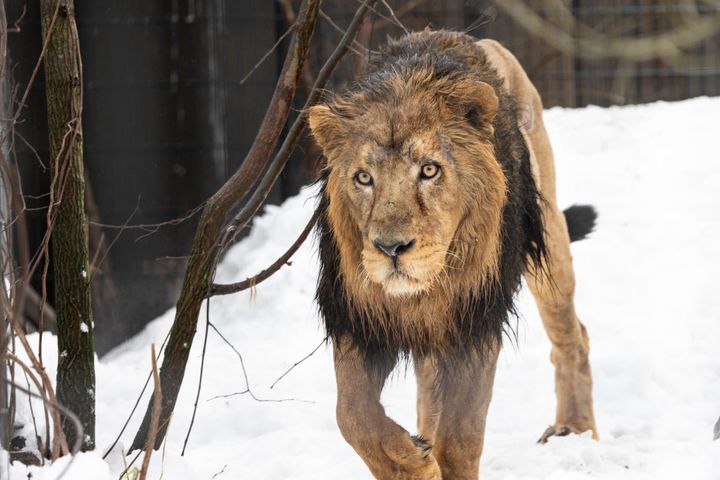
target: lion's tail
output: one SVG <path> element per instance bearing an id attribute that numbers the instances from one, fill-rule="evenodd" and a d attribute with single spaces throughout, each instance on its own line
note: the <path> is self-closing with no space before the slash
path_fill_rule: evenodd
<path id="1" fill-rule="evenodd" d="M 571 243 L 573 242 L 585 239 L 594 229 L 598 215 L 594 207 L 590 205 L 573 205 L 563 211 L 566 221 Z"/>

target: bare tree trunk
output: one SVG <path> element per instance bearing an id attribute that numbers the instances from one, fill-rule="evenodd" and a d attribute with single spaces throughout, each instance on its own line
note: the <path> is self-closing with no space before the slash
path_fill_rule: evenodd
<path id="1" fill-rule="evenodd" d="M 56 209 L 54 221 L 47 226 L 52 229 L 52 258 L 56 291 L 55 306 L 57 314 L 58 341 L 57 400 L 79 417 L 84 430 L 81 450 L 90 450 L 95 448 L 95 383 L 93 331 L 88 265 L 87 224 L 85 213 L 81 115 L 82 111 L 82 67 L 73 0 L 40 0 L 43 39 L 50 37 L 44 62 L 52 176 L 50 209 Z M 63 414 L 62 424 L 69 443 L 73 444 L 77 434 L 69 418 Z M 52 31 L 48 31 L 55 14 L 57 18 Z"/>

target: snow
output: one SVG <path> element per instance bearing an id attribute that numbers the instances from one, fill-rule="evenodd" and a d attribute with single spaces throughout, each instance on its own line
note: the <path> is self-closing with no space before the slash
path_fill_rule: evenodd
<path id="1" fill-rule="evenodd" d="M 553 371 L 548 358 L 550 348 L 534 305 L 525 289 L 517 299 L 522 314 L 517 345 L 507 344 L 500 359 L 481 465 L 483 479 L 720 479 L 720 442 L 712 442 L 713 426 L 720 413 L 720 302 L 716 291 L 720 271 L 720 159 L 717 154 L 719 98 L 700 98 L 681 102 L 610 108 L 550 109 L 545 118 L 557 157 L 559 204 L 592 203 L 600 211 L 599 226 L 590 239 L 573 245 L 577 280 L 577 308 L 591 335 L 595 409 L 601 440 L 595 443 L 588 435 L 554 438 L 543 447 L 534 442 L 554 417 Z M 370 479 L 366 466 L 342 438 L 335 424 L 335 388 L 330 349 L 324 346 L 270 390 L 269 386 L 287 369 L 314 349 L 324 337 L 313 300 L 317 271 L 316 242 L 307 242 L 284 268 L 253 291 L 211 300 L 210 320 L 242 355 L 255 397 L 279 402 L 258 402 L 247 394 L 219 397 L 246 390 L 239 358 L 212 329 L 209 333 L 205 376 L 196 422 L 184 457 L 179 455 L 190 420 L 197 382 L 206 313 L 204 307 L 183 388 L 169 431 L 167 447 L 153 455 L 149 478 L 181 480 L 236 479 Z M 145 330 L 97 363 L 97 444 L 106 450 L 120 429 L 148 373 L 151 343 L 161 345 L 175 313 L 171 310 L 147 326 Z M 283 253 L 307 223 L 315 204 L 315 190 L 307 189 L 280 207 L 270 207 L 255 221 L 251 234 L 229 252 L 218 272 L 218 282 L 238 281 L 261 270 Z M 126 460 L 121 453 L 130 442 L 141 417 L 139 412 L 106 462 L 101 459 L 102 450 L 78 455 L 65 479 L 105 480 L 117 478 Z M 389 415 L 415 433 L 414 378 L 403 370 L 392 377 L 382 397 Z M 11 480 L 56 478 L 69 459 L 63 458 L 51 466 L 30 469 L 15 463 L 9 469 Z M 56 358 L 56 348 L 46 339 L 44 359 Z M 25 402 L 18 413 L 30 418 Z M 48 365 L 48 374 L 54 379 L 54 365 Z"/>

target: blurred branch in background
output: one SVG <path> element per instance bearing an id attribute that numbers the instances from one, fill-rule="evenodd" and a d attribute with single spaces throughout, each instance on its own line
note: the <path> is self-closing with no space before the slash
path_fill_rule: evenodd
<path id="1" fill-rule="evenodd" d="M 553 1 L 543 0 L 544 5 L 563 9 L 572 21 L 566 25 L 559 25 L 545 19 L 521 0 L 494 0 L 494 4 L 509 15 L 520 25 L 534 36 L 546 42 L 565 54 L 590 59 L 612 58 L 638 61 L 660 59 L 670 63 L 684 55 L 686 50 L 694 47 L 704 40 L 720 32 L 720 13 L 717 7 L 718 3 L 700 0 L 695 11 L 699 12 L 699 4 L 715 3 L 714 12 L 702 16 L 697 15 L 691 20 L 682 19 L 679 24 L 664 32 L 640 38 L 629 36 L 610 36 L 602 34 L 577 19 L 563 1 Z"/>
<path id="2" fill-rule="evenodd" d="M 591 104 L 604 106 L 651 102 L 658 100 L 675 101 L 702 95 L 720 95 L 720 2 L 715 0 L 547 0 L 469 0 L 471 10 L 491 12 L 494 20 L 473 33 L 478 36 L 494 38 L 513 51 L 540 92 L 545 106 L 579 107 Z"/>

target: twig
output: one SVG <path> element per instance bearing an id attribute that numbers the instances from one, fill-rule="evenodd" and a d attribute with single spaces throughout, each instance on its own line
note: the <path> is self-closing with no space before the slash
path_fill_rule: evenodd
<path id="1" fill-rule="evenodd" d="M 319 216 L 319 210 L 316 210 L 308 223 L 300 235 L 286 252 L 268 267 L 252 277 L 240 282 L 229 284 L 213 284 L 209 292 L 209 296 L 225 295 L 239 292 L 255 286 L 270 277 L 284 265 L 289 264 L 289 260 L 304 242 L 315 225 Z"/>
<path id="2" fill-rule="evenodd" d="M 131 467 L 132 467 L 139 457 L 143 452 L 142 450 L 138 451 L 129 464 L 125 464 L 125 469 L 121 472 L 118 478 L 118 480 L 123 480 L 123 477 L 126 476 Z M 123 458 L 124 464 L 125 462 L 124 455 L 123 454 Z"/>
<path id="3" fill-rule="evenodd" d="M 185 215 L 161 222 L 148 224 L 109 224 L 92 221 L 88 221 L 88 225 L 93 225 L 108 229 L 130 230 L 132 229 L 151 230 L 155 231 L 164 226 L 173 226 L 181 224 L 194 216 L 204 208 L 206 202 L 204 202 L 188 211 Z M 139 202 L 137 207 L 139 207 Z"/>
<path id="4" fill-rule="evenodd" d="M 13 134 L 19 138 L 26 146 L 37 160 L 43 171 L 47 171 L 48 168 L 37 151 L 22 134 L 18 131 L 14 131 Z M 36 197 L 40 197 L 49 195 L 49 191 L 48 193 Z M 31 195 L 27 197 L 32 198 Z"/>
<path id="5" fill-rule="evenodd" d="M 131 411 L 124 423 L 123 426 L 113 442 L 104 454 L 102 458 L 106 459 L 107 457 L 120 440 L 123 434 L 130 422 L 146 390 L 153 375 L 152 369 L 147 377 L 143 387 L 135 402 Z M 166 344 L 169 337 L 169 331 L 160 347 L 160 352 L 162 352 Z"/>
<path id="6" fill-rule="evenodd" d="M 19 106 L 12 117 L 11 122 L 14 125 L 20 117 L 21 112 L 26 105 L 26 101 L 43 60 L 48 47 L 52 32 L 59 13 L 60 5 L 58 1 L 48 29 L 48 34 L 44 41 L 40 54 L 32 72 L 20 101 L 18 103 Z M 4 137 L 0 142 L 3 143 Z"/>
<path id="7" fill-rule="evenodd" d="M 372 6 L 368 8 L 376 15 L 383 20 L 389 24 L 397 26 L 404 30 L 404 27 L 393 19 L 385 15 L 375 8 L 374 7 L 374 1 Z M 357 3 L 365 4 L 367 0 L 356 0 Z"/>
<path id="8" fill-rule="evenodd" d="M 381 0 L 382 3 L 386 8 L 389 12 L 391 17 L 395 22 L 396 24 L 402 28 L 405 34 L 409 34 L 410 33 L 406 27 L 402 24 L 395 14 L 395 13 L 391 7 L 387 2 L 386 0 Z"/>
<path id="9" fill-rule="evenodd" d="M 399 7 L 396 12 L 396 17 L 401 17 L 412 11 L 423 4 L 428 2 L 430 0 L 408 0 Z M 392 20 L 384 16 L 380 16 L 380 20 L 376 22 L 375 27 L 379 29 L 389 25 L 393 25 L 396 23 Z"/>
<path id="10" fill-rule="evenodd" d="M 211 480 L 213 480 L 224 472 L 227 466 L 227 465 L 228 464 L 224 465 L 220 471 L 214 474 L 211 478 Z"/>
<path id="11" fill-rule="evenodd" d="M 186 449 L 196 416 L 202 385 L 204 375 L 204 368 L 206 356 L 207 344 L 210 322 L 210 297 L 206 301 L 206 326 L 204 334 L 202 353 L 198 384 L 190 423 L 186 435 L 181 453 L 181 456 L 184 456 Z"/>
<path id="12" fill-rule="evenodd" d="M 338 25 L 334 21 L 334 20 L 321 9 L 319 15 L 324 19 L 330 24 L 332 28 L 342 35 L 346 32 Z M 361 52 L 354 48 L 350 47 L 348 48 L 356 54 L 362 56 L 368 53 L 369 49 L 364 46 L 360 44 L 355 40 L 352 41 L 353 45 L 365 51 L 365 53 Z"/>
<path id="13" fill-rule="evenodd" d="M 120 229 L 115 235 L 112 240 L 108 246 L 104 251 L 102 256 L 98 261 L 95 257 L 89 266 L 88 281 L 92 281 L 92 279 L 96 271 L 100 269 L 100 267 L 108 256 L 112 248 L 117 242 L 124 231 L 124 229 Z M 129 224 L 130 221 L 139 209 L 139 199 L 138 203 L 133 211 L 126 220 L 125 225 Z M 99 253 L 101 249 L 99 244 L 97 251 Z"/>
<path id="14" fill-rule="evenodd" d="M 210 323 L 208 324 L 228 346 L 232 349 L 239 359 L 246 387 L 246 389 L 242 391 L 230 394 L 217 396 L 207 399 L 210 401 L 219 398 L 225 398 L 233 396 L 248 394 L 252 399 L 258 402 L 270 402 L 277 403 L 288 402 L 315 403 L 311 401 L 291 398 L 279 399 L 266 399 L 258 398 L 253 392 L 249 383 L 249 379 L 242 355 L 235 347 L 217 328 L 214 324 Z"/>
<path id="15" fill-rule="evenodd" d="M 23 7 L 22 11 L 20 15 L 13 23 L 13 27 L 7 29 L 7 32 L 19 33 L 21 31 L 20 24 L 24 18 L 27 12 L 27 4 L 24 4 Z"/>
<path id="16" fill-rule="evenodd" d="M 312 351 L 300 360 L 296 362 L 281 375 L 275 380 L 269 388 L 273 389 L 275 385 L 279 382 L 294 369 L 306 360 L 316 353 L 321 346 L 326 343 L 329 337 L 327 335 Z"/>
<path id="17" fill-rule="evenodd" d="M 146 443 L 145 452 L 139 478 L 139 480 L 146 480 L 149 466 L 158 429 L 161 410 L 162 395 L 156 358 L 155 346 L 154 342 L 151 346 L 151 362 L 153 378 L 155 388 L 153 396 L 153 401 L 152 414 L 148 439 Z"/>
<path id="18" fill-rule="evenodd" d="M 32 287 L 28 287 L 26 297 L 25 319 L 33 325 L 36 329 L 40 330 L 40 325 L 39 318 L 42 310 L 44 318 L 44 328 L 54 333 L 57 331 L 56 314 L 55 310 L 48 304 L 43 302 L 38 293 Z"/>
<path id="19" fill-rule="evenodd" d="M 240 80 L 239 84 L 243 85 L 248 78 L 259 68 L 262 64 L 277 48 L 287 36 L 295 30 L 295 25 L 292 25 L 281 35 L 275 43 L 261 58 L 244 77 Z"/>

